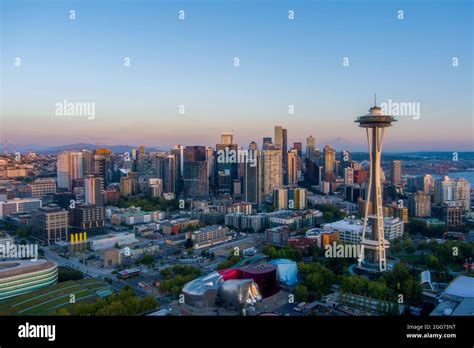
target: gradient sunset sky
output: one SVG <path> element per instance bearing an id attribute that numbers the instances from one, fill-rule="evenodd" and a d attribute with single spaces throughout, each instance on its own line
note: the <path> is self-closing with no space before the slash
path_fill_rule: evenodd
<path id="1" fill-rule="evenodd" d="M 86 0 L 77 1 L 1 0 L 1 136 L 17 144 L 61 145 L 81 142 L 169 147 L 175 144 L 192 145 L 214 145 L 220 141 L 220 132 L 233 131 L 235 142 L 247 146 L 251 140 L 261 145 L 263 136 L 273 136 L 273 125 L 281 125 L 288 129 L 289 142 L 304 141 L 309 134 L 316 137 L 318 148 L 327 144 L 355 151 L 367 151 L 365 132 L 353 122 L 357 116 L 367 113 L 376 91 L 378 102 L 418 102 L 421 107 L 420 120 L 402 116 L 387 133 L 383 151 L 474 151 L 473 104 L 473 6 L 470 0 L 421 0 L 399 1 L 386 0 L 304 1 L 256 0 L 124 1 Z M 55 103 L 65 100 L 76 102 L 95 102 L 96 118 L 55 116 Z M 131 67 L 123 67 L 124 57 L 131 57 Z M 76 20 L 69 20 L 69 10 L 76 10 Z M 288 10 L 295 10 L 295 20 L 288 20 Z M 295 105 L 295 115 L 288 115 L 289 104 Z M 15 67 L 15 57 L 21 57 L 22 67 Z M 234 57 L 240 57 L 240 67 L 234 68 Z M 185 10 L 185 21 L 178 18 L 179 10 Z M 185 115 L 178 114 L 179 105 L 185 105 Z M 343 57 L 349 57 L 349 67 L 343 67 Z M 452 67 L 453 56 L 458 58 L 459 67 Z M 404 20 L 397 19 L 399 9 L 404 11 Z"/>

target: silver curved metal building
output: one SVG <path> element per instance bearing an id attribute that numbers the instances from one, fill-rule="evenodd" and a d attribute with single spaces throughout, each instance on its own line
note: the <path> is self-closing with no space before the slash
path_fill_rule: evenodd
<path id="1" fill-rule="evenodd" d="M 231 307 L 239 309 L 243 308 L 246 305 L 250 305 L 254 304 L 262 299 L 258 286 L 253 279 L 232 279 L 224 282 L 221 286 L 219 290 L 219 302 L 222 306 L 227 307 Z"/>
<path id="2" fill-rule="evenodd" d="M 205 276 L 199 277 L 185 284 L 182 291 L 184 295 L 186 304 L 197 307 L 211 307 L 215 305 L 219 288 L 224 281 L 222 275 L 217 272 L 213 272 Z"/>

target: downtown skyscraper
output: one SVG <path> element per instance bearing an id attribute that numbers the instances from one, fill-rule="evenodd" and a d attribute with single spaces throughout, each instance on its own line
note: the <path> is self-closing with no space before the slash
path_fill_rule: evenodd
<path id="1" fill-rule="evenodd" d="M 238 165 L 236 162 L 232 162 L 225 160 L 220 160 L 223 156 L 217 156 L 214 179 L 215 179 L 216 192 L 218 196 L 227 196 L 233 194 L 233 185 L 234 181 L 238 179 Z M 233 143 L 233 133 L 221 133 L 221 143 L 216 145 L 216 153 L 225 152 L 232 152 L 237 153 L 238 149 L 238 144 Z"/>
<path id="2" fill-rule="evenodd" d="M 286 129 L 281 126 L 275 126 L 274 129 L 274 145 L 278 148 L 280 149 L 282 157 L 282 176 L 283 184 L 286 184 L 288 180 L 287 173 L 287 160 L 288 142 L 288 138 L 287 129 Z"/>
<path id="3" fill-rule="evenodd" d="M 326 145 L 324 148 L 324 180 L 328 182 L 332 182 L 335 181 L 335 168 L 336 154 L 336 150 L 330 145 Z"/>
<path id="4" fill-rule="evenodd" d="M 207 199 L 209 196 L 209 182 L 208 167 L 206 155 L 206 146 L 187 146 L 184 150 L 184 166 L 183 187 L 185 198 L 202 199 Z"/>
<path id="5" fill-rule="evenodd" d="M 76 179 L 82 179 L 84 174 L 83 160 L 83 156 L 82 152 L 65 151 L 59 154 L 57 160 L 57 178 L 58 188 L 72 190 L 73 186 L 73 181 Z"/>
<path id="6" fill-rule="evenodd" d="M 315 159 L 316 141 L 316 140 L 311 134 L 306 140 L 306 150 L 305 157 L 311 161 L 314 161 Z"/>
<path id="7" fill-rule="evenodd" d="M 255 151 L 255 155 L 256 163 L 248 161 L 244 164 L 243 189 L 243 197 L 245 202 L 247 202 L 258 205 L 262 204 L 262 155 L 258 148 L 257 143 L 251 142 L 248 149 L 250 153 L 250 151 Z"/>
<path id="8" fill-rule="evenodd" d="M 93 175 L 87 175 L 84 179 L 85 203 L 89 204 L 93 204 L 99 206 L 103 206 L 103 187 L 102 178 L 98 177 L 94 177 Z"/>
<path id="9" fill-rule="evenodd" d="M 283 175 L 282 158 L 282 154 L 281 149 L 277 146 L 273 145 L 268 147 L 268 149 L 262 151 L 263 173 L 263 191 L 264 199 L 272 195 L 274 189 L 279 188 L 283 185 Z"/>
<path id="10" fill-rule="evenodd" d="M 395 186 L 401 185 L 401 161 L 399 160 L 393 160 L 391 164 L 391 184 Z"/>

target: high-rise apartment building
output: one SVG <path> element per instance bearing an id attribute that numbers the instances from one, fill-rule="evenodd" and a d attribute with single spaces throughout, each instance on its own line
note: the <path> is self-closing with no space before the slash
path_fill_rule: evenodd
<path id="1" fill-rule="evenodd" d="M 287 182 L 289 185 L 298 183 L 299 177 L 298 163 L 300 159 L 297 149 L 291 149 L 287 154 L 287 171 L 286 169 L 287 175 Z"/>
<path id="2" fill-rule="evenodd" d="M 334 182 L 335 180 L 335 158 L 336 152 L 334 148 L 330 145 L 326 145 L 324 149 L 324 180 L 328 182 Z"/>
<path id="3" fill-rule="evenodd" d="M 391 184 L 394 185 L 401 185 L 401 161 L 399 160 L 393 160 L 391 164 Z"/>
<path id="4" fill-rule="evenodd" d="M 254 142 L 249 144 L 249 152 L 252 151 L 256 162 L 248 161 L 244 164 L 243 187 L 243 197 L 244 201 L 254 204 L 260 205 L 262 202 L 262 155 L 258 149 L 258 145 Z"/>
<path id="5" fill-rule="evenodd" d="M 302 153 L 303 146 L 301 142 L 294 142 L 293 147 L 293 149 L 296 149 L 299 157 L 303 157 L 303 151 Z"/>
<path id="6" fill-rule="evenodd" d="M 273 190 L 273 204 L 277 210 L 284 210 L 288 209 L 288 189 L 286 188 L 279 188 Z"/>
<path id="7" fill-rule="evenodd" d="M 287 129 L 283 128 L 282 131 L 282 145 L 281 149 L 282 153 L 282 160 L 283 180 L 284 184 L 288 184 L 287 162 L 288 146 L 288 138 Z"/>
<path id="8" fill-rule="evenodd" d="M 100 148 L 93 151 L 93 156 L 94 166 L 92 175 L 103 178 L 104 189 L 112 180 L 112 165 L 111 158 L 112 154 L 111 150 L 104 148 Z"/>
<path id="9" fill-rule="evenodd" d="M 283 127 L 281 126 L 275 126 L 274 129 L 274 145 L 280 148 L 281 150 L 283 143 Z"/>
<path id="10" fill-rule="evenodd" d="M 280 188 L 283 184 L 282 158 L 282 154 L 280 148 L 270 147 L 270 149 L 264 150 L 262 151 L 263 161 L 263 193 L 264 197 L 270 196 L 275 188 Z"/>
<path id="11" fill-rule="evenodd" d="M 128 177 L 121 177 L 120 180 L 120 192 L 121 196 L 123 196 L 127 197 L 132 195 L 133 193 L 133 182 L 132 178 L 127 176 Z"/>
<path id="12" fill-rule="evenodd" d="M 83 156 L 82 152 L 65 151 L 59 154 L 57 160 L 57 178 L 58 188 L 72 190 L 73 186 L 73 180 L 83 178 L 84 173 L 83 164 Z"/>
<path id="13" fill-rule="evenodd" d="M 206 158 L 206 146 L 187 146 L 184 150 L 184 169 L 183 186 L 185 197 L 195 199 L 207 199 L 209 196 L 209 183 L 208 166 Z"/>
<path id="14" fill-rule="evenodd" d="M 435 184 L 434 197 L 434 204 L 438 205 L 445 204 L 451 206 L 455 206 L 462 207 L 466 211 L 470 209 L 470 184 L 467 180 L 463 178 L 459 178 L 455 180 L 451 179 L 447 176 L 440 180 L 436 180 Z"/>
<path id="15" fill-rule="evenodd" d="M 173 147 L 171 151 L 171 154 L 175 156 L 177 163 L 177 169 L 178 167 L 177 174 L 177 178 L 181 178 L 183 176 L 184 156 L 184 146 L 178 144 Z"/>
<path id="16" fill-rule="evenodd" d="M 435 183 L 433 176 L 429 175 L 423 175 L 421 181 L 422 179 L 422 189 L 424 193 L 426 193 L 430 194 L 434 192 L 434 181 Z"/>
<path id="17" fill-rule="evenodd" d="M 416 217 L 431 217 L 431 195 L 423 192 L 424 191 L 418 191 L 409 197 L 408 205 L 408 209 L 411 216 Z"/>
<path id="18" fill-rule="evenodd" d="M 470 182 L 463 178 L 459 178 L 455 180 L 456 186 L 456 191 L 455 195 L 457 200 L 460 201 L 460 205 L 465 211 L 469 211 L 470 209 L 470 193 L 471 187 Z"/>
<path id="19" fill-rule="evenodd" d="M 315 160 L 316 141 L 316 140 L 311 134 L 306 140 L 306 153 L 305 155 L 307 159 L 314 162 Z"/>
<path id="20" fill-rule="evenodd" d="M 94 165 L 93 162 L 93 155 L 91 151 L 87 150 L 83 149 L 85 150 L 82 150 L 83 158 L 83 167 L 84 175 L 91 175 L 93 172 Z"/>
<path id="21" fill-rule="evenodd" d="M 229 145 L 233 144 L 233 134 L 231 133 L 222 133 L 221 136 L 221 144 L 225 145 Z"/>
<path id="22" fill-rule="evenodd" d="M 262 141 L 262 150 L 266 150 L 267 149 L 271 146 L 273 145 L 272 140 L 272 138 L 270 137 L 264 137 Z"/>
<path id="23" fill-rule="evenodd" d="M 168 155 L 163 160 L 163 170 L 162 174 L 163 184 L 163 192 L 170 193 L 176 193 L 178 190 L 177 185 L 178 187 L 178 171 L 179 165 L 177 165 L 179 160 L 177 159 L 175 155 Z"/>
<path id="24" fill-rule="evenodd" d="M 93 175 L 89 175 L 84 178 L 85 204 L 93 204 L 97 206 L 103 206 L 103 179 L 99 177 L 94 177 Z"/>
<path id="25" fill-rule="evenodd" d="M 149 178 L 148 185 L 148 193 L 151 198 L 161 197 L 163 193 L 163 179 L 155 178 Z"/>
<path id="26" fill-rule="evenodd" d="M 344 184 L 346 185 L 350 185 L 354 184 L 354 169 L 349 167 L 344 169 Z"/>
<path id="27" fill-rule="evenodd" d="M 290 188 L 288 191 L 288 209 L 303 210 L 307 208 L 306 201 L 306 189 L 304 188 Z"/>

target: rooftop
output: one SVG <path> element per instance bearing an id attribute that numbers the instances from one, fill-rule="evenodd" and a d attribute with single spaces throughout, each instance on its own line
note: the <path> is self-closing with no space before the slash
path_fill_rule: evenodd
<path id="1" fill-rule="evenodd" d="M 24 275 L 28 273 L 36 272 L 46 270 L 53 267 L 57 267 L 57 263 L 47 260 L 39 259 L 35 261 L 30 260 L 26 260 L 8 261 L 0 262 L 0 279 L 12 277 L 20 275 Z"/>
<path id="2" fill-rule="evenodd" d="M 448 295 L 461 297 L 466 298 L 464 297 L 474 298 L 474 277 L 459 276 L 454 279 L 444 291 L 443 295 Z"/>
<path id="3" fill-rule="evenodd" d="M 338 229 L 345 230 L 358 231 L 362 232 L 363 224 L 362 220 L 350 219 L 343 219 L 345 220 L 340 220 L 335 222 L 329 223 L 324 225 L 324 228 L 328 228 L 326 227 L 332 228 L 338 230 Z"/>

